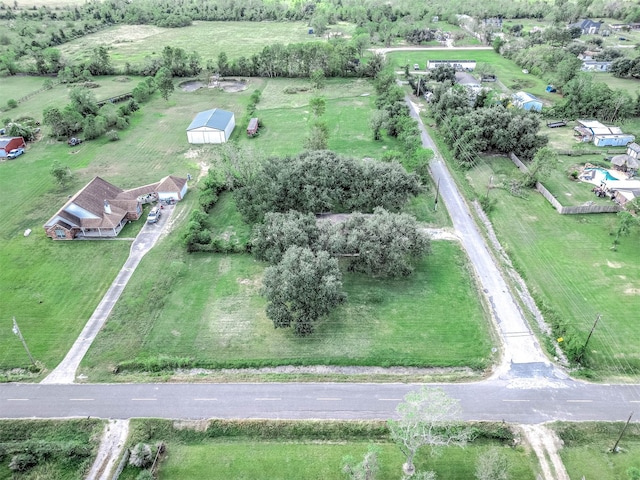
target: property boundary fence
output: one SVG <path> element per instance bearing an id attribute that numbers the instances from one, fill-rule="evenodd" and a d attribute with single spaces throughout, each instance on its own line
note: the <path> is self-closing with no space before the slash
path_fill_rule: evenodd
<path id="1" fill-rule="evenodd" d="M 557 210 L 559 214 L 584 214 L 607 213 L 615 213 L 621 211 L 621 207 L 617 204 L 613 205 L 589 205 L 567 206 L 563 206 L 547 188 L 542 183 L 538 182 L 536 184 L 536 190 L 541 193 L 546 200 Z M 528 169 L 524 163 L 512 152 L 508 156 L 516 166 L 523 172 L 527 172 Z"/>

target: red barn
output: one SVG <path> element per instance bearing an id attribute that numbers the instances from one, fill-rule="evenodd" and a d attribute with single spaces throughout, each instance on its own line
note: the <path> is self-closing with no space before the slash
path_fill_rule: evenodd
<path id="1" fill-rule="evenodd" d="M 21 137 L 0 137 L 0 158 L 6 158 L 8 153 L 12 150 L 18 148 L 24 148 L 26 145 L 24 139 Z"/>

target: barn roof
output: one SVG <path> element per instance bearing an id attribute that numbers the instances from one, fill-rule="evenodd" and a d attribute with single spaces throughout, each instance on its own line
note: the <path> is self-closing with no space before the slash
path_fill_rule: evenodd
<path id="1" fill-rule="evenodd" d="M 532 102 L 530 101 L 541 102 L 538 98 L 531 94 L 523 91 L 521 91 L 514 94 L 514 98 L 518 101 L 522 103 Z"/>
<path id="2" fill-rule="evenodd" d="M 204 127 L 212 128 L 217 130 L 224 131 L 229 123 L 232 119 L 234 114 L 231 112 L 216 108 L 198 113 L 187 129 L 187 131 Z"/>
<path id="3" fill-rule="evenodd" d="M 627 146 L 627 149 L 637 153 L 640 153 L 640 145 L 638 145 L 638 144 L 634 142 Z"/>

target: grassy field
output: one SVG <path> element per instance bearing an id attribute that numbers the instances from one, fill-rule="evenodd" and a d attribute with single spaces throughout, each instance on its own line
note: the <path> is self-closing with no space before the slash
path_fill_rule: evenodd
<path id="1" fill-rule="evenodd" d="M 181 28 L 163 28 L 150 25 L 118 25 L 64 44 L 59 47 L 63 54 L 74 61 L 85 59 L 96 46 L 107 46 L 114 66 L 118 68 L 124 68 L 126 62 L 134 64 L 142 62 L 147 56 L 160 55 L 164 46 L 179 47 L 190 53 L 195 50 L 200 54 L 203 66 L 208 59 L 217 59 L 219 53 L 225 52 L 230 60 L 243 56 L 248 57 L 261 51 L 265 45 L 265 39 L 269 39 L 269 44 L 278 43 L 282 44 L 299 43 L 313 41 L 327 41 L 322 38 L 308 34 L 308 25 L 303 22 L 217 22 L 195 21 L 192 26 Z M 347 35 L 351 34 L 355 27 L 348 24 L 330 25 L 331 32 L 342 32 Z"/>
<path id="2" fill-rule="evenodd" d="M 638 424 L 632 422 L 625 432 L 619 445 L 620 452 L 613 455 L 610 451 L 623 428 L 623 423 L 593 423 L 571 424 L 559 422 L 550 425 L 559 435 L 564 442 L 560 454 L 570 478 L 594 478 L 616 480 L 626 480 L 633 478 L 626 473 L 630 466 L 640 470 L 640 430 Z"/>
<path id="3" fill-rule="evenodd" d="M 359 463 L 367 451 L 368 442 L 353 442 L 336 444 L 320 443 L 287 442 L 286 448 L 279 442 L 234 441 L 230 442 L 218 441 L 199 444 L 172 444 L 168 446 L 168 458 L 160 470 L 161 477 L 166 480 L 187 478 L 234 479 L 256 479 L 273 480 L 282 479 L 317 480 L 331 478 L 342 478 L 343 456 L 351 454 Z M 475 463 L 480 455 L 488 450 L 489 446 L 470 446 L 464 449 L 449 446 L 440 457 L 431 460 L 425 455 L 417 455 L 415 464 L 418 471 L 436 471 L 438 478 L 474 478 Z M 379 457 L 380 470 L 376 478 L 380 480 L 399 478 L 404 458 L 395 444 L 385 443 L 375 443 L 381 450 Z M 510 473 L 519 480 L 534 479 L 531 461 L 523 451 L 503 448 L 510 466 Z"/>
<path id="4" fill-rule="evenodd" d="M 265 265 L 246 255 L 184 254 L 175 235 L 162 241 L 145 258 L 115 309 L 107 325 L 99 335 L 85 358 L 81 370 L 92 381 L 113 381 L 112 369 L 125 360 L 135 359 L 143 364 L 161 356 L 193 359 L 192 366 L 219 367 L 332 364 L 337 365 L 380 365 L 469 366 L 482 369 L 489 364 L 491 346 L 487 324 L 468 274 L 465 257 L 456 243 L 434 242 L 434 253 L 422 262 L 410 278 L 392 281 L 372 279 L 362 275 L 345 274 L 344 282 L 349 302 L 319 324 L 313 335 L 305 338 L 296 337 L 291 330 L 275 330 L 264 312 L 265 300 L 258 294 Z"/>
<path id="5" fill-rule="evenodd" d="M 404 458 L 396 445 L 388 441 L 384 422 L 242 421 L 215 421 L 207 429 L 207 422 L 175 422 L 175 427 L 170 421 L 133 419 L 129 443 L 134 444 L 139 441 L 154 443 L 162 439 L 167 445 L 166 455 L 160 466 L 160 478 L 167 479 L 196 478 L 227 479 L 314 479 L 343 478 L 341 471 L 344 455 L 350 455 L 359 462 L 371 443 L 380 449 L 378 479 L 397 479 L 401 474 L 401 466 Z M 428 458 L 426 450 L 419 451 L 414 460 L 418 471 L 436 470 L 438 478 L 473 478 L 478 457 L 492 447 L 499 447 L 508 460 L 510 477 L 525 480 L 534 479 L 537 468 L 535 456 L 524 448 L 508 448 L 502 443 L 482 435 L 482 429 L 488 427 L 475 425 L 481 436 L 463 448 L 453 447 L 444 449 L 441 456 Z M 124 480 L 135 479 L 138 470 L 128 467 L 120 478 Z"/>
<path id="6" fill-rule="evenodd" d="M 0 420 L 0 443 L 2 450 L 0 457 L 0 480 L 35 479 L 80 480 L 85 477 L 95 457 L 98 441 L 103 429 L 103 422 L 96 419 L 82 419 L 78 420 Z M 24 472 L 13 472 L 9 469 L 9 465 L 15 452 L 23 453 L 28 452 L 37 452 L 45 458 L 39 460 L 36 465 Z"/>
<path id="7" fill-rule="evenodd" d="M 490 216 L 495 229 L 503 245 L 525 278 L 533 294 L 579 331 L 580 341 L 585 339 L 598 313 L 602 314 L 602 320 L 589 345 L 589 355 L 597 376 L 617 377 L 621 379 L 630 374 L 637 374 L 640 369 L 640 348 L 635 340 L 640 334 L 636 313 L 640 310 L 640 263 L 638 259 L 637 245 L 640 240 L 640 232 L 637 228 L 629 237 L 623 237 L 617 251 L 611 251 L 612 239 L 611 233 L 617 223 L 614 214 L 587 215 L 559 215 L 540 194 L 532 192 L 524 199 L 513 197 L 504 190 L 494 189 L 490 194 L 498 203 Z M 489 176 L 500 177 L 516 171 L 507 159 L 494 158 L 467 173 L 466 177 L 476 195 L 484 195 Z"/>
<path id="8" fill-rule="evenodd" d="M 157 97 L 133 115 L 131 127 L 120 133 L 120 141 L 111 143 L 101 138 L 70 149 L 66 144 L 45 138 L 28 146 L 27 153 L 17 161 L 1 163 L 0 190 L 6 194 L 0 208 L 3 244 L 0 262 L 0 287 L 5 294 L 0 308 L 7 330 L 11 325 L 11 317 L 15 315 L 35 358 L 50 369 L 60 361 L 110 284 L 128 254 L 129 242 L 88 242 L 58 243 L 45 238 L 42 226 L 68 198 L 97 174 L 125 189 L 155 181 L 169 174 L 197 177 L 201 163 L 214 163 L 220 149 L 212 145 L 191 146 L 186 142 L 185 129 L 197 112 L 214 106 L 234 111 L 238 124 L 231 139 L 270 154 L 298 153 L 307 134 L 308 104 L 311 93 L 284 94 L 286 86 L 302 86 L 305 81 L 249 79 L 248 89 L 239 93 L 228 93 L 207 88 L 188 93 L 178 87 L 168 102 Z M 321 92 L 328 102 L 326 117 L 331 129 L 330 146 L 338 151 L 359 157 L 379 157 L 387 149 L 396 148 L 393 140 L 369 141 L 368 120 L 371 97 L 360 96 L 372 92 L 370 84 L 362 80 L 331 80 Z M 43 106 L 67 104 L 66 87 L 57 86 L 52 90 L 40 93 L 10 112 L 12 116 L 33 115 L 39 120 Z M 257 114 L 266 120 L 266 127 L 260 136 L 250 140 L 245 136 L 242 121 L 249 95 L 256 89 L 263 91 Z M 27 366 L 29 361 L 19 341 L 12 335 L 2 335 L 0 339 L 0 370 Z M 413 201 L 409 210 L 415 212 L 420 220 L 435 226 L 449 223 L 443 208 L 436 214 L 426 196 Z M 23 77 L 5 79 L 10 96 L 19 97 L 42 86 L 43 79 Z M 99 78 L 100 88 L 93 91 L 110 95 L 130 91 L 138 80 L 133 78 L 129 82 L 115 81 L 111 78 Z M 72 169 L 73 180 L 67 188 L 60 190 L 49 173 L 53 159 Z M 215 216 L 223 229 L 237 222 L 237 213 L 222 204 L 222 208 L 231 218 Z M 476 300 L 469 300 L 475 303 L 475 316 L 471 322 L 484 323 Z M 449 364 L 453 355 L 445 352 L 441 362 Z M 484 354 L 477 353 L 474 362 L 484 363 Z M 138 224 L 135 228 L 121 235 L 134 236 Z M 247 237 L 250 231 L 246 228 L 237 234 Z M 28 228 L 33 230 L 26 239 L 22 234 Z M 447 253 L 451 260 L 462 253 Z M 214 256 L 206 261 L 224 262 Z M 243 356 L 237 350 L 235 359 Z M 408 356 L 414 359 L 415 351 Z"/>

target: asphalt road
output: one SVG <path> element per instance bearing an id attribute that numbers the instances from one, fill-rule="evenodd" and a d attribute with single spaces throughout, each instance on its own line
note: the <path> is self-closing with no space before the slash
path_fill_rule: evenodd
<path id="1" fill-rule="evenodd" d="M 208 418 L 329 419 L 388 419 L 394 416 L 396 407 L 406 393 L 416 389 L 416 385 L 394 384 L 316 384 L 269 383 L 265 384 L 152 384 L 82 385 L 7 384 L 0 386 L 0 418 L 98 417 L 120 419 L 143 417 L 194 419 Z M 583 421 L 592 420 L 622 421 L 640 404 L 640 390 L 637 385 L 618 386 L 602 385 L 588 385 L 573 381 L 539 382 L 513 380 L 508 382 L 490 381 L 468 384 L 439 385 L 451 396 L 460 400 L 465 420 L 502 421 L 521 424 L 536 424 L 551 420 Z"/>

